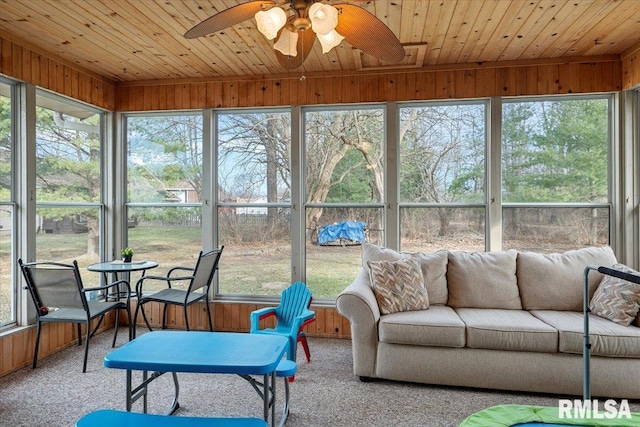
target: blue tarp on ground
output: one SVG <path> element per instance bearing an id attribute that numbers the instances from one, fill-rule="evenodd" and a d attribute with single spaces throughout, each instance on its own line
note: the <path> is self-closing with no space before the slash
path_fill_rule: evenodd
<path id="1" fill-rule="evenodd" d="M 361 243 L 365 241 L 365 235 L 364 233 L 365 225 L 362 221 L 346 221 L 324 226 L 319 230 L 318 237 L 318 245 L 338 244 L 342 243 L 338 239 L 350 240 L 354 243 Z"/>

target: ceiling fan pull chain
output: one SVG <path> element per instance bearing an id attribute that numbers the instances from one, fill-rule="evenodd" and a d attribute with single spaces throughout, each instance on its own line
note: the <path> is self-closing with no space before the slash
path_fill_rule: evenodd
<path id="1" fill-rule="evenodd" d="M 302 74 L 300 78 L 300 81 L 304 81 L 306 80 L 306 76 L 304 74 L 304 59 L 301 64 L 302 68 Z M 301 42 L 301 47 L 302 53 L 300 54 L 304 54 L 305 50 L 304 49 L 304 37 L 303 35 Z"/>

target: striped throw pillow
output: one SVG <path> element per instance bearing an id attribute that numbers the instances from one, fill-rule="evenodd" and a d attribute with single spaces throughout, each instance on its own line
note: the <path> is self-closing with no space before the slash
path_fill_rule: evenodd
<path id="1" fill-rule="evenodd" d="M 429 308 L 429 301 L 420 264 L 415 257 L 393 261 L 368 261 L 370 272 L 370 280 L 381 314 L 388 314 L 405 311 L 423 310 Z"/>
<path id="2" fill-rule="evenodd" d="M 594 294 L 590 303 L 590 308 L 592 313 L 624 326 L 629 326 L 636 316 L 640 307 L 640 284 L 638 284 L 614 277 L 610 276 L 605 276 Z M 610 268 L 627 273 L 636 275 L 640 275 L 637 271 L 621 264 L 615 264 Z"/>

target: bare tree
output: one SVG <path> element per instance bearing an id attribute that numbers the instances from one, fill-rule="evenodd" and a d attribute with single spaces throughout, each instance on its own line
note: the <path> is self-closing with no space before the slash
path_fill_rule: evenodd
<path id="1" fill-rule="evenodd" d="M 484 195 L 484 128 L 482 124 L 484 117 L 480 106 L 432 106 L 401 109 L 401 198 L 406 201 L 438 204 L 477 200 Z M 450 209 L 443 207 L 437 209 L 440 224 L 438 232 L 439 237 L 446 235 L 450 224 Z"/>

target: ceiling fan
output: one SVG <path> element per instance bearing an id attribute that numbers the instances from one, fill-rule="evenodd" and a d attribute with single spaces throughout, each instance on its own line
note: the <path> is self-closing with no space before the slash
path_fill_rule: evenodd
<path id="1" fill-rule="evenodd" d="M 354 47 L 372 56 L 391 63 L 398 63 L 405 57 L 404 48 L 393 32 L 377 17 L 361 7 L 345 3 L 332 5 L 324 3 L 320 0 L 288 0 L 278 3 L 273 0 L 253 0 L 232 7 L 216 14 L 199 23 L 185 33 L 184 37 L 188 39 L 200 37 L 217 32 L 255 17 L 260 32 L 269 40 L 275 39 L 274 48 L 277 59 L 284 68 L 295 69 L 303 63 L 310 53 L 317 37 L 325 54 L 344 40 Z"/>

